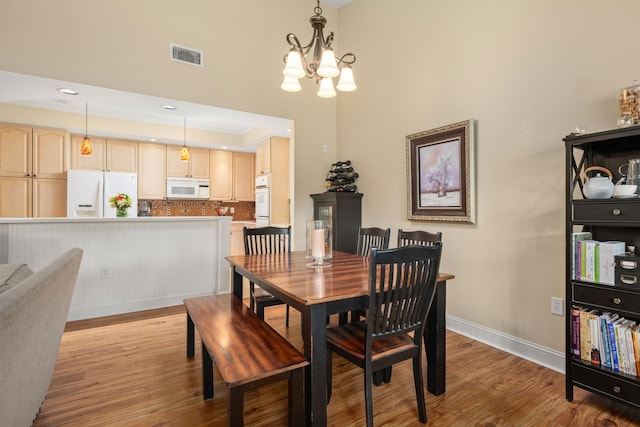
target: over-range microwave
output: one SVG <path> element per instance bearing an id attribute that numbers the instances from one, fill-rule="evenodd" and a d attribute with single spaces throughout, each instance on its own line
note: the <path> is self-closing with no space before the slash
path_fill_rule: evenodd
<path id="1" fill-rule="evenodd" d="M 209 179 L 183 178 L 167 177 L 167 198 L 172 199 L 209 199 Z"/>

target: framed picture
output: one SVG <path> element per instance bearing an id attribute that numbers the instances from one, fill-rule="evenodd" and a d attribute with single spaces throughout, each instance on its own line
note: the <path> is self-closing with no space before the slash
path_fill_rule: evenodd
<path id="1" fill-rule="evenodd" d="M 474 139 L 474 119 L 461 122 L 406 136 L 408 212 L 408 220 L 436 221 L 475 224 L 475 186 L 473 181 L 475 174 Z"/>

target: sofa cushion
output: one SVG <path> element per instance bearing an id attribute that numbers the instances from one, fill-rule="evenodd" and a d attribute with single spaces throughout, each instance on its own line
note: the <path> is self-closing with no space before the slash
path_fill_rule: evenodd
<path id="1" fill-rule="evenodd" d="M 25 264 L 0 264 L 0 294 L 8 290 L 22 281 L 32 274 L 34 272 Z"/>

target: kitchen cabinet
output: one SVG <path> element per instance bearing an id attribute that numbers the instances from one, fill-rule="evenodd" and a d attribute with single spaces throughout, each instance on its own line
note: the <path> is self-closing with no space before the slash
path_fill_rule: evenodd
<path id="1" fill-rule="evenodd" d="M 640 376 L 636 369 L 629 369 L 631 362 L 624 367 L 625 353 L 634 356 L 633 344 L 625 350 L 624 343 L 617 340 L 625 334 L 624 329 L 629 325 L 617 322 L 615 327 L 610 316 L 616 316 L 638 323 L 640 319 L 640 289 L 635 285 L 626 283 L 625 278 L 636 280 L 638 273 L 637 263 L 640 244 L 640 202 L 638 198 L 587 199 L 584 195 L 582 176 L 587 168 L 594 166 L 604 167 L 613 173 L 615 182 L 619 180 L 618 167 L 640 156 L 640 128 L 636 126 L 582 135 L 570 135 L 564 138 L 565 145 L 566 233 L 566 256 L 565 291 L 566 299 L 565 322 L 566 400 L 573 401 L 573 387 L 578 387 L 607 398 L 640 409 Z M 587 250 L 575 261 L 577 233 L 589 233 L 588 237 L 598 243 L 596 265 L 603 264 L 605 275 L 608 265 L 615 274 L 614 283 L 603 283 L 600 277 L 580 274 L 581 266 L 590 264 Z M 622 246 L 635 246 L 636 254 L 625 254 L 630 266 L 617 262 L 605 263 L 605 243 L 612 241 L 624 242 Z M 595 248 L 596 244 L 592 242 L 584 245 Z M 618 336 L 618 325 L 622 332 Z M 630 269 L 620 271 L 619 267 Z M 601 329 L 593 329 L 597 324 Z"/>
<path id="2" fill-rule="evenodd" d="M 162 199 L 166 197 L 166 145 L 154 143 L 138 142 L 138 199 Z"/>
<path id="3" fill-rule="evenodd" d="M 255 197 L 254 191 L 255 183 L 254 167 L 255 155 L 251 153 L 223 151 L 221 150 L 211 150 L 211 185 L 212 189 L 210 198 L 213 200 L 234 201 L 253 201 Z"/>
<path id="4" fill-rule="evenodd" d="M 104 138 L 90 137 L 92 152 L 91 156 L 85 156 L 81 154 L 81 145 L 85 135 L 71 135 L 71 169 L 90 170 L 104 171 L 106 167 L 106 152 L 107 140 Z"/>
<path id="5" fill-rule="evenodd" d="M 106 170 L 112 172 L 117 172 L 138 173 L 138 141 L 120 140 L 116 140 L 108 139 L 106 149 Z"/>
<path id="6" fill-rule="evenodd" d="M 34 128 L 3 123 L 0 127 L 0 217 L 66 217 L 66 171 L 68 163 L 69 135 L 67 131 L 56 129 Z"/>
<path id="7" fill-rule="evenodd" d="M 190 159 L 187 161 L 182 161 L 180 158 L 182 146 L 174 145 L 168 145 L 166 149 L 166 176 L 173 177 L 183 177 L 209 179 L 209 172 L 210 155 L 208 149 L 198 148 L 189 148 Z"/>
<path id="8" fill-rule="evenodd" d="M 253 201 L 255 198 L 255 184 L 254 173 L 255 155 L 251 153 L 234 152 L 233 155 L 232 180 L 233 192 L 233 200 L 240 201 Z"/>
<path id="9" fill-rule="evenodd" d="M 258 175 L 269 173 L 271 172 L 271 139 L 267 139 L 258 143 L 256 150 L 255 170 L 255 174 Z"/>
<path id="10" fill-rule="evenodd" d="M 84 136 L 80 135 L 73 135 L 71 138 L 71 169 L 92 170 L 119 172 L 137 173 L 137 166 L 138 145 L 137 141 L 98 138 L 94 137 L 90 137 L 92 148 L 92 155 L 88 156 L 81 155 L 80 148 Z"/>
<path id="11" fill-rule="evenodd" d="M 233 196 L 233 178 L 232 174 L 233 166 L 233 152 L 221 150 L 210 150 L 210 198 L 213 200 L 232 200 Z"/>

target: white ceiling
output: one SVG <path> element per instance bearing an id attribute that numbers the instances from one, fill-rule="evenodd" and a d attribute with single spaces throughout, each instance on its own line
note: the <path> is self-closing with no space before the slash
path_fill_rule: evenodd
<path id="1" fill-rule="evenodd" d="M 335 8 L 339 8 L 351 2 L 353 0 L 322 0 L 321 3 L 323 3 Z"/>
<path id="2" fill-rule="evenodd" d="M 85 103 L 88 103 L 89 116 L 98 116 L 139 122 L 182 127 L 186 117 L 187 127 L 208 131 L 245 135 L 253 129 L 268 129 L 268 135 L 289 136 L 290 120 L 250 113 L 138 94 L 63 81 L 14 73 L 0 70 L 0 103 L 4 103 L 75 113 L 85 114 Z M 60 92 L 60 87 L 76 90 L 79 95 L 66 95 Z M 151 137 L 155 135 L 117 135 L 118 137 L 136 139 L 143 137 Z M 169 104 L 178 107 L 175 111 L 164 110 L 162 106 Z M 73 132 L 83 133 L 85 129 L 68 129 Z"/>

